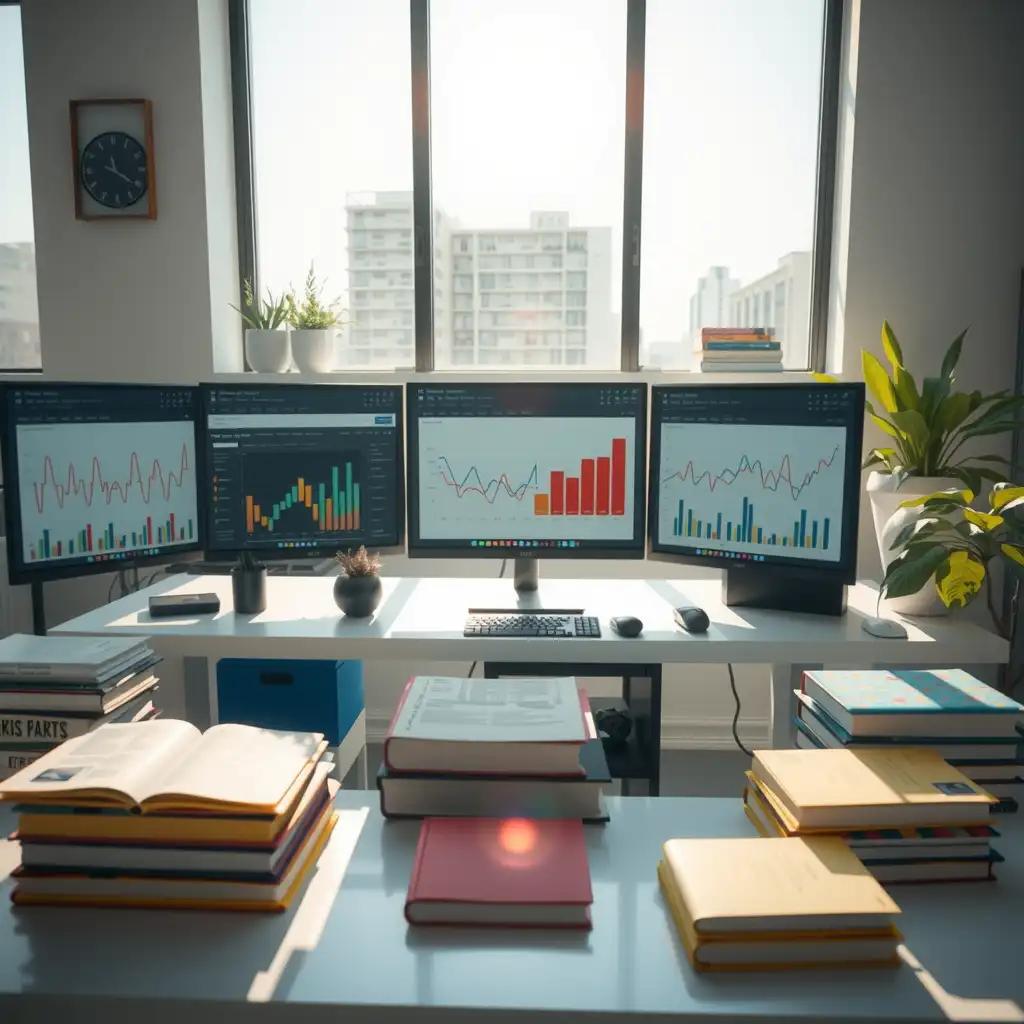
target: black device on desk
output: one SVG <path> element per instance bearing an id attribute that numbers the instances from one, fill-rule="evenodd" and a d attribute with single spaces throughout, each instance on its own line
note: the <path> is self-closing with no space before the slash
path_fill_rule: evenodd
<path id="1" fill-rule="evenodd" d="M 613 631 L 618 635 L 624 638 L 633 638 L 637 637 L 642 633 L 643 627 L 643 621 L 634 616 L 625 615 L 611 618 L 609 623 Z"/>
<path id="2" fill-rule="evenodd" d="M 470 609 L 464 629 L 464 637 L 492 637 L 515 638 L 545 637 L 558 638 L 599 638 L 601 634 L 597 617 L 584 615 L 580 609 L 560 610 L 507 610 Z"/>
<path id="3" fill-rule="evenodd" d="M 710 619 L 704 610 L 695 606 L 684 606 L 673 609 L 674 621 L 688 633 L 706 633 L 710 625 Z"/>
<path id="4" fill-rule="evenodd" d="M 642 558 L 644 553 L 647 398 L 646 384 L 604 383 L 513 383 L 479 384 L 434 382 L 407 387 L 409 526 L 409 557 L 514 559 L 515 590 L 528 593 L 537 589 L 539 558 Z"/>
<path id="5" fill-rule="evenodd" d="M 648 557 L 724 569 L 724 604 L 839 615 L 845 611 L 847 585 L 855 582 L 860 492 L 860 469 L 865 393 L 863 384 L 793 384 L 771 383 L 652 387 Z"/>
<path id="6" fill-rule="evenodd" d="M 174 617 L 183 615 L 214 614 L 220 611 L 220 599 L 215 593 L 201 593 L 199 594 L 186 594 L 153 596 L 149 598 L 148 608 L 150 616 L 154 618 Z"/>

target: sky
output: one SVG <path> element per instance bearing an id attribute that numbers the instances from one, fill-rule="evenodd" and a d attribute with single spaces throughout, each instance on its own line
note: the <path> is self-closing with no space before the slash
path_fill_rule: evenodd
<path id="1" fill-rule="evenodd" d="M 786 252 L 812 246 L 823 0 L 647 0 L 647 20 L 641 288 L 641 326 L 646 342 L 680 339 L 687 328 L 689 299 L 709 265 L 725 265 L 745 283 L 771 270 Z M 532 210 L 568 210 L 571 225 L 613 228 L 613 312 L 620 311 L 626 14 L 626 0 L 431 0 L 432 170 L 435 203 L 468 228 L 525 228 Z M 251 0 L 257 205 L 261 278 L 276 290 L 300 283 L 312 259 L 331 296 L 348 290 L 344 203 L 349 193 L 412 188 L 409 0 Z M 0 201 L 0 242 L 31 240 L 32 225 L 18 8 L 0 6 L 0 138 L 4 139 Z"/>

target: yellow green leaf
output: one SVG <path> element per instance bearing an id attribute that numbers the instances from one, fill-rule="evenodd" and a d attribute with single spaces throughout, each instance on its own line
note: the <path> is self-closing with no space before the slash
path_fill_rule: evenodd
<path id="1" fill-rule="evenodd" d="M 862 350 L 862 370 L 865 382 L 878 399 L 886 411 L 893 412 L 898 408 L 892 382 L 879 360 L 870 352 Z"/>
<path id="2" fill-rule="evenodd" d="M 948 501 L 970 505 L 974 498 L 974 493 L 968 488 L 959 490 L 942 491 L 916 498 L 906 500 L 899 505 L 907 508 L 921 506 L 933 499 L 944 499 Z"/>
<path id="3" fill-rule="evenodd" d="M 940 579 L 936 579 L 936 588 L 944 604 L 948 607 L 956 605 L 965 606 L 979 590 L 984 580 L 986 571 L 984 564 L 972 558 L 968 552 L 961 550 L 951 552 L 948 560 L 949 572 Z"/>
<path id="4" fill-rule="evenodd" d="M 887 321 L 883 321 L 881 332 L 881 339 L 883 350 L 894 370 L 898 367 L 902 367 L 902 354 L 901 349 L 893 331 Z"/>
<path id="5" fill-rule="evenodd" d="M 997 510 L 1001 508 L 1009 502 L 1018 498 L 1024 496 L 1024 487 L 1006 487 L 999 490 L 993 490 L 990 500 L 992 510 Z"/>
<path id="6" fill-rule="evenodd" d="M 839 383 L 838 379 L 825 373 L 812 372 L 812 376 L 814 380 L 820 383 Z"/>
<path id="7" fill-rule="evenodd" d="M 1012 560 L 1024 566 L 1024 551 L 1015 546 L 1007 544 L 1002 544 L 1001 549 L 1004 554 Z"/>
<path id="8" fill-rule="evenodd" d="M 980 512 L 970 508 L 965 508 L 963 511 L 964 518 L 969 522 L 981 528 L 986 531 L 991 531 L 1004 522 L 1003 517 L 998 515 Z"/>

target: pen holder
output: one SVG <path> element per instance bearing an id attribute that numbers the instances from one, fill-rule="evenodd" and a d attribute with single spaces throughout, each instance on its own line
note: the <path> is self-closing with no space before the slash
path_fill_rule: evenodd
<path id="1" fill-rule="evenodd" d="M 267 601 L 266 594 L 267 571 L 265 566 L 250 567 L 236 566 L 231 571 L 234 611 L 240 614 L 257 614 L 265 610 Z"/>

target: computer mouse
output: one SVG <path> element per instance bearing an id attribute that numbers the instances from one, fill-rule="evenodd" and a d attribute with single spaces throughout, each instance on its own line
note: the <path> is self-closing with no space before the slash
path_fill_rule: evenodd
<path id="1" fill-rule="evenodd" d="M 706 633 L 710 624 L 709 618 L 704 610 L 698 607 L 679 607 L 674 610 L 675 621 L 686 631 L 690 633 Z"/>
<path id="2" fill-rule="evenodd" d="M 627 638 L 632 638 L 640 635 L 643 628 L 643 624 L 641 620 L 633 616 L 617 616 L 610 619 L 610 625 L 613 631 L 620 636 Z"/>
<path id="3" fill-rule="evenodd" d="M 867 617 L 862 620 L 862 630 L 872 636 L 887 639 L 903 639 L 908 637 L 907 631 L 903 624 L 895 620 L 881 617 Z"/>

